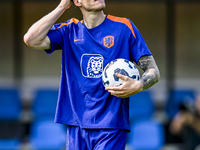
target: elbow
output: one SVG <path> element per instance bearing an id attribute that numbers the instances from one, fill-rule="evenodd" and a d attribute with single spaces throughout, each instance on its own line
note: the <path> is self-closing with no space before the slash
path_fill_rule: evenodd
<path id="1" fill-rule="evenodd" d="M 26 33 L 23 38 L 24 43 L 29 47 L 32 48 L 34 48 L 34 44 L 31 39 L 31 36 Z"/>
<path id="2" fill-rule="evenodd" d="M 26 35 L 28 34 L 26 33 L 23 38 L 25 44 L 29 46 L 30 47 L 31 47 L 30 36 Z"/>

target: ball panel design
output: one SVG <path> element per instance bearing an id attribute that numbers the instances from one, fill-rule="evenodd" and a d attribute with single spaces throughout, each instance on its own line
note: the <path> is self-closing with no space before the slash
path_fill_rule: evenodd
<path id="1" fill-rule="evenodd" d="M 105 66 L 102 76 L 103 83 L 105 87 L 112 87 L 121 85 L 123 82 L 123 80 L 117 77 L 116 74 L 117 73 L 127 76 L 135 80 L 139 80 L 140 78 L 139 72 L 137 68 L 133 63 L 128 60 L 124 59 L 116 59 L 112 61 Z"/>

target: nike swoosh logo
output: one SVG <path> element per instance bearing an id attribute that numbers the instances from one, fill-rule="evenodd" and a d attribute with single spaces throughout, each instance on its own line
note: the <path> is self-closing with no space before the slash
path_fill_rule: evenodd
<path id="1" fill-rule="evenodd" d="M 83 41 L 83 39 L 74 39 L 74 42 L 81 41 Z"/>

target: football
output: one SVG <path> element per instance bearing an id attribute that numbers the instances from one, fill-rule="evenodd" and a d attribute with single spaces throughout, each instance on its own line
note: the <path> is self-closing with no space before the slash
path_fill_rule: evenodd
<path id="1" fill-rule="evenodd" d="M 139 80 L 140 79 L 140 75 L 138 69 L 131 61 L 125 59 L 119 58 L 121 59 L 116 59 L 107 64 L 104 69 L 102 75 L 102 79 L 104 87 L 115 87 L 120 86 L 123 82 L 123 80 L 117 77 L 116 74 L 117 73 L 127 76 L 135 80 Z"/>

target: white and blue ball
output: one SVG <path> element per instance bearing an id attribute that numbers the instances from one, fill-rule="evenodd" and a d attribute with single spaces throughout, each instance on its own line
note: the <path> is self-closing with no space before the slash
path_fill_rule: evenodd
<path id="1" fill-rule="evenodd" d="M 137 67 L 130 61 L 125 59 L 120 58 L 112 61 L 106 65 L 102 74 L 103 85 L 106 87 L 115 87 L 120 86 L 123 82 L 123 80 L 117 77 L 116 74 L 117 73 L 127 76 L 135 80 L 139 80 L 140 79 L 140 75 Z"/>

